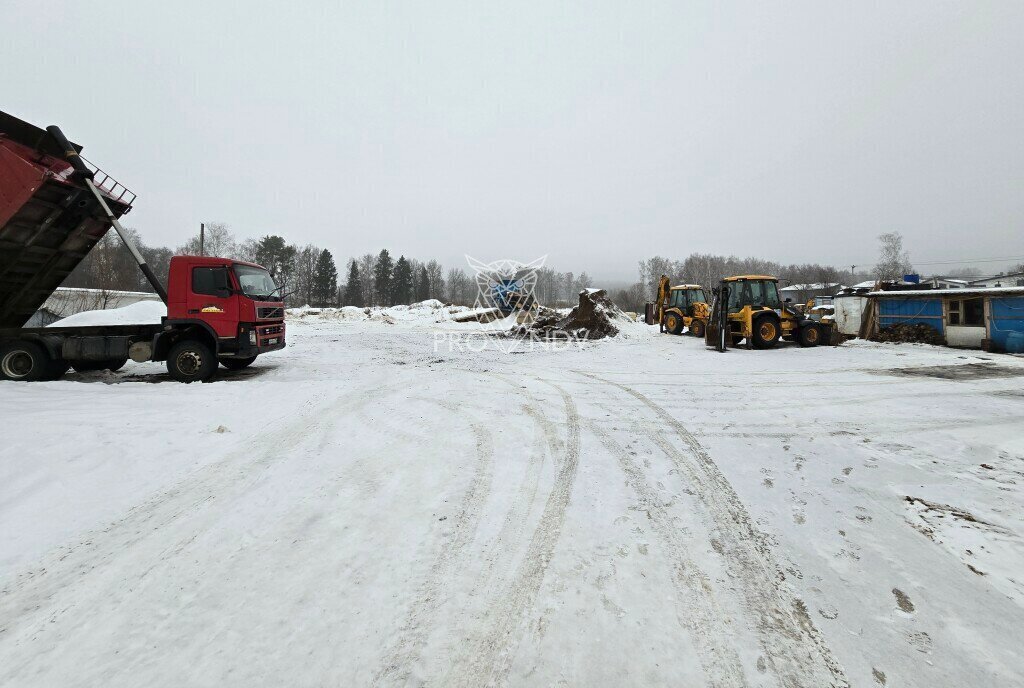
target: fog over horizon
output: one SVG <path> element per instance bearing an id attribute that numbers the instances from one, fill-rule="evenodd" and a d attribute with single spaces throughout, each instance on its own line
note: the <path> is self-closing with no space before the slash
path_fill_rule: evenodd
<path id="1" fill-rule="evenodd" d="M 429 3 L 107 3 L 92 5 L 12 1 L 2 7 L 9 30 L 0 49 L 0 109 L 40 126 L 57 123 L 88 157 L 140 195 L 126 222 L 150 244 L 179 246 L 204 222 L 224 222 L 241 238 L 280 234 L 290 242 L 328 247 L 338 261 L 386 248 L 393 253 L 465 268 L 465 253 L 486 262 L 506 257 L 527 262 L 547 254 L 548 265 L 616 283 L 636 280 L 637 262 L 654 254 L 680 259 L 693 252 L 755 256 L 783 263 L 871 266 L 878 258 L 878 234 L 900 231 L 913 264 L 926 274 L 973 266 L 987 274 L 1024 261 L 1024 78 L 1024 2 L 787 3 L 776 6 L 749 2 Z"/>

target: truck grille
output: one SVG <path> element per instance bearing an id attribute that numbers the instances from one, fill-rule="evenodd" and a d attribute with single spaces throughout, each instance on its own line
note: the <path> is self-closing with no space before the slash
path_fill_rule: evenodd
<path id="1" fill-rule="evenodd" d="M 264 320 L 275 319 L 279 319 L 283 318 L 283 307 L 259 307 L 257 310 L 257 317 Z"/>
<path id="2" fill-rule="evenodd" d="M 283 331 L 283 326 L 278 325 L 278 326 L 263 327 L 258 330 L 261 335 L 268 336 L 272 335 L 279 334 Z"/>

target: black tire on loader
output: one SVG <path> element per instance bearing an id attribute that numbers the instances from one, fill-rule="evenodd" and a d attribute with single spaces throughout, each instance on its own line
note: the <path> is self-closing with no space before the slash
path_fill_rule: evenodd
<path id="1" fill-rule="evenodd" d="M 818 325 L 814 323 L 807 323 L 799 329 L 798 340 L 802 347 L 812 347 L 816 346 L 821 342 L 822 336 L 821 331 Z"/>
<path id="2" fill-rule="evenodd" d="M 691 323 L 689 328 L 690 334 L 698 338 L 701 338 L 705 336 L 706 329 L 706 325 L 704 321 L 696 318 L 691 320 Z"/>
<path id="3" fill-rule="evenodd" d="M 780 320 L 773 314 L 760 316 L 752 324 L 752 344 L 755 349 L 770 349 L 775 347 L 780 339 L 781 331 Z"/>
<path id="4" fill-rule="evenodd" d="M 213 353 L 207 345 L 197 340 L 187 339 L 173 344 L 168 353 L 167 364 L 168 371 L 172 378 L 185 383 L 209 380 L 214 374 L 217 368 L 217 360 Z"/>
<path id="5" fill-rule="evenodd" d="M 668 332 L 674 335 L 681 335 L 684 326 L 682 318 L 677 313 L 669 313 L 665 315 L 665 327 Z"/>

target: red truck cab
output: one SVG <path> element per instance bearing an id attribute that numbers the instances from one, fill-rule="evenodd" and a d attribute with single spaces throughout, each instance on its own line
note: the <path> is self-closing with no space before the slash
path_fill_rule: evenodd
<path id="1" fill-rule="evenodd" d="M 168 312 L 163 325 L 179 332 L 193 327 L 197 333 L 206 334 L 203 338 L 221 363 L 233 369 L 245 367 L 260 354 L 285 348 L 284 296 L 265 267 L 250 263 L 215 257 L 176 256 L 171 259 L 167 284 Z"/>

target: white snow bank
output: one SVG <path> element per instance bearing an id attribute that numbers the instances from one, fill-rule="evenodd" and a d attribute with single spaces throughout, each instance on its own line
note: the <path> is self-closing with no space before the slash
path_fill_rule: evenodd
<path id="1" fill-rule="evenodd" d="M 75 314 L 51 324 L 49 327 L 126 325 L 145 324 L 160 324 L 161 318 L 167 315 L 166 306 L 160 301 L 141 301 L 119 308 L 102 310 L 86 311 Z"/>
<path id="2" fill-rule="evenodd" d="M 315 308 L 308 306 L 286 310 L 286 314 L 289 319 L 317 319 L 325 321 L 369 321 L 393 324 L 399 321 L 414 324 L 420 323 L 431 324 L 449 320 L 453 314 L 465 312 L 470 309 L 464 306 L 446 305 L 435 298 L 408 305 L 398 305 L 387 307 L 365 307 L 345 306 L 338 308 Z"/>

